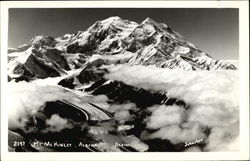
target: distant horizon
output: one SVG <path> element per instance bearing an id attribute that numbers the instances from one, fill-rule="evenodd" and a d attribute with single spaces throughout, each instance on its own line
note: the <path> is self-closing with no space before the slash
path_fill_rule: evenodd
<path id="1" fill-rule="evenodd" d="M 114 16 L 118 16 L 125 20 L 133 21 L 139 24 L 144 20 L 149 17 L 159 23 L 164 23 L 173 28 L 177 32 L 184 36 L 186 40 L 190 41 L 202 51 L 217 59 L 235 60 L 239 59 L 239 42 L 238 9 L 201 9 L 197 8 L 195 9 L 181 8 L 183 9 L 175 8 L 152 8 L 154 9 L 146 8 L 118 8 L 84 8 L 80 9 L 78 8 L 70 9 L 72 8 L 62 9 L 56 8 L 52 9 L 44 8 L 35 9 L 31 8 L 27 9 L 13 8 L 9 10 L 9 31 L 8 48 L 17 48 L 18 46 L 29 42 L 33 37 L 41 35 L 51 36 L 55 38 L 68 34 L 73 34 L 79 31 L 84 31 L 95 22 L 101 20 Z"/>

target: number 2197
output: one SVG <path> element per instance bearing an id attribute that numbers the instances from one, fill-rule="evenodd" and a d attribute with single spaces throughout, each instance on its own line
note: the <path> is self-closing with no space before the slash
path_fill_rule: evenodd
<path id="1" fill-rule="evenodd" d="M 19 146 L 24 146 L 25 144 L 25 142 L 23 141 L 14 141 L 14 145 L 12 145 L 16 147 Z"/>

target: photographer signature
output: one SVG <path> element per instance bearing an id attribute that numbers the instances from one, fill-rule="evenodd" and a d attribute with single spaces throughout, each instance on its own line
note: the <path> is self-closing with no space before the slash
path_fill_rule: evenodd
<path id="1" fill-rule="evenodd" d="M 183 146 L 187 147 L 193 145 L 198 144 L 204 141 L 202 140 L 204 139 L 200 139 L 190 142 L 185 142 L 185 145 Z"/>

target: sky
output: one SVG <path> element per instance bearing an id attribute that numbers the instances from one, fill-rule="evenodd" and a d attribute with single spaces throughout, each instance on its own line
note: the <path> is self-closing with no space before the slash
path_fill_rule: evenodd
<path id="1" fill-rule="evenodd" d="M 67 33 L 73 34 L 80 30 L 84 31 L 96 21 L 105 19 L 111 16 L 118 16 L 122 18 L 140 23 L 145 19 L 149 17 L 160 23 L 165 23 L 184 36 L 188 40 L 198 47 L 202 51 L 207 53 L 213 57 L 219 59 L 239 59 L 239 26 L 238 9 L 220 8 L 171 8 L 90 8 L 49 8 L 28 8 L 30 9 L 22 8 L 13 8 L 9 10 L 9 19 L 8 46 L 11 48 L 15 48 L 19 45 L 29 42 L 34 36 L 41 35 L 46 35 L 56 37 L 62 36 Z"/>

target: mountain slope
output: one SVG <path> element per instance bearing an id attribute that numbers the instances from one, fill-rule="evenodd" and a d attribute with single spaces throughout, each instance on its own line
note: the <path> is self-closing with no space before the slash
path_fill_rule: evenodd
<path id="1" fill-rule="evenodd" d="M 131 65 L 155 65 L 162 68 L 189 70 L 207 70 L 230 69 L 234 70 L 237 69 L 234 65 L 229 62 L 215 59 L 200 50 L 194 45 L 188 41 L 180 34 L 175 31 L 169 26 L 165 24 L 156 22 L 149 18 L 145 19 L 142 23 L 138 24 L 135 22 L 124 20 L 117 16 L 115 17 L 111 17 L 101 21 L 96 22 L 85 31 L 80 31 L 75 34 L 67 34 L 62 37 L 54 38 L 50 36 L 34 36 L 28 44 L 20 45 L 18 49 L 9 49 L 9 59 L 12 60 L 17 59 L 11 63 L 10 76 L 19 73 L 24 73 L 25 77 L 36 77 L 41 78 L 58 76 L 65 70 L 79 68 L 89 61 L 93 55 L 110 55 L 111 57 L 117 55 L 125 55 L 126 61 L 122 60 L 117 63 L 128 63 Z M 33 52 L 35 51 L 42 54 L 30 54 L 34 58 L 26 59 L 28 64 L 37 64 L 32 66 L 29 65 L 23 66 L 23 64 L 17 63 L 17 60 L 23 59 L 23 54 L 28 52 Z M 38 66 L 40 62 L 45 68 L 34 71 L 34 66 Z M 49 65 L 47 57 L 50 55 L 54 55 L 48 58 L 52 64 L 55 62 L 57 65 Z M 58 58 L 59 53 L 63 53 Z M 52 71 L 49 74 L 45 72 Z M 67 59 L 66 63 L 63 59 Z M 101 60 L 103 57 L 99 57 Z M 35 59 L 40 61 L 34 61 Z"/>
<path id="2" fill-rule="evenodd" d="M 32 46 L 25 51 L 21 52 L 19 52 L 17 57 L 11 60 L 8 65 L 8 76 L 12 79 L 21 80 L 25 80 L 27 81 L 31 79 L 54 77 L 55 77 L 67 74 L 66 73 L 65 71 L 70 70 L 69 66 L 65 58 L 59 50 L 52 48 L 42 48 L 44 47 L 37 48 L 33 46 Z"/>
<path id="3" fill-rule="evenodd" d="M 111 17 L 95 23 L 86 30 L 56 38 L 42 35 L 33 37 L 28 44 L 21 45 L 16 49 L 9 49 L 8 80 L 7 105 L 9 109 L 9 151 L 56 151 L 109 152 L 120 151 L 157 152 L 162 151 L 166 152 L 183 151 L 217 151 L 227 149 L 232 150 L 237 149 L 237 142 L 239 122 L 238 71 L 231 71 L 237 69 L 230 61 L 218 60 L 203 52 L 168 25 L 157 22 L 149 18 L 140 23 L 124 20 L 119 17 Z M 70 147 L 36 145 L 36 142 L 66 143 Z M 15 139 L 26 142 L 24 147 L 13 147 Z M 186 143 L 191 143 L 201 139 L 199 143 L 186 146 Z"/>

